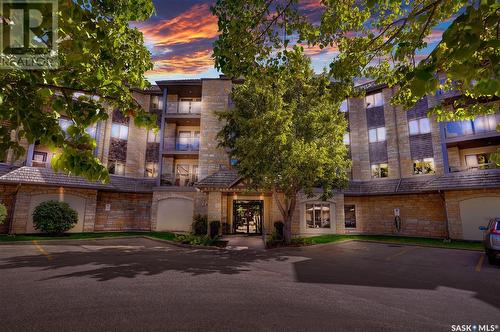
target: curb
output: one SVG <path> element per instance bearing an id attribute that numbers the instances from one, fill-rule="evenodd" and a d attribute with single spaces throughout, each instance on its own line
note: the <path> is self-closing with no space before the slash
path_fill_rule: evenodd
<path id="1" fill-rule="evenodd" d="M 0 241 L 0 246 L 5 245 L 32 245 L 33 241 L 37 241 L 39 243 L 45 243 L 43 244 L 51 243 L 55 243 L 71 241 L 94 241 L 99 240 L 122 239 L 127 239 L 142 238 L 145 236 L 138 235 L 134 235 L 132 236 L 105 237 L 93 238 L 88 238 L 66 239 L 51 239 L 53 240 L 47 239 L 48 240 L 40 239 L 33 240 L 13 241 Z"/>
<path id="2" fill-rule="evenodd" d="M 180 243 L 175 241 L 162 239 L 148 236 L 140 236 L 143 238 L 154 241 L 159 242 L 165 243 L 176 246 L 184 248 L 197 249 L 219 250 L 227 250 L 226 248 L 222 248 L 214 246 L 193 245 Z"/>
<path id="3" fill-rule="evenodd" d="M 405 246 L 425 247 L 426 248 L 446 249 L 455 250 L 462 250 L 478 252 L 484 252 L 484 249 L 463 248 L 445 247 L 434 245 L 428 244 L 430 245 L 424 244 L 423 244 L 401 243 L 389 241 L 366 240 L 361 239 L 353 239 L 348 241 L 365 242 L 376 243 L 387 244 L 391 244 Z"/>

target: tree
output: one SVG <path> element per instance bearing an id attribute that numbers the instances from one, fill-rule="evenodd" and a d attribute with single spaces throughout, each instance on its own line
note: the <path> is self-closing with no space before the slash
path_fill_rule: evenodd
<path id="1" fill-rule="evenodd" d="M 237 160 L 236 168 L 241 176 L 248 180 L 252 188 L 282 193 L 285 199 L 276 199 L 285 224 L 285 240 L 291 242 L 291 224 L 298 193 L 303 192 L 309 196 L 316 195 L 315 188 L 321 188 L 323 200 L 332 197 L 334 191 L 347 186 L 347 172 L 350 167 L 350 162 L 347 157 L 347 148 L 342 141 L 347 127 L 347 121 L 344 114 L 339 112 L 340 102 L 326 74 L 315 75 L 310 65 L 310 61 L 297 47 L 288 52 L 288 56 L 282 61 L 272 61 L 260 67 L 245 79 L 244 83 L 235 87 L 231 95 L 236 107 L 229 112 L 223 112 L 219 114 L 225 124 L 219 135 L 221 145 L 229 150 L 231 157 Z"/>
<path id="2" fill-rule="evenodd" d="M 82 175 L 92 180 L 108 181 L 108 170 L 93 154 L 95 141 L 85 130 L 96 123 L 107 119 L 106 107 L 118 109 L 125 115 L 134 117 L 136 124 L 151 127 L 155 125 L 155 117 L 147 114 L 133 98 L 132 88 L 144 89 L 148 84 L 143 74 L 152 67 L 150 53 L 144 45 L 142 32 L 129 26 L 129 21 L 142 20 L 149 18 L 155 10 L 151 0 L 74 0 L 72 1 L 59 1 L 58 30 L 58 53 L 59 65 L 58 69 L 26 70 L 19 68 L 0 70 L 0 151 L 1 156 L 10 148 L 18 158 L 25 152 L 19 142 L 25 138 L 29 143 L 39 142 L 59 151 L 57 155 L 52 161 L 53 168 L 75 175 Z M 62 116 L 68 117 L 73 124 L 64 133 L 57 121 Z M 1 24 L 7 24 L 8 17 L 4 17 Z"/>
<path id="3" fill-rule="evenodd" d="M 365 77 L 374 78 L 380 83 L 400 86 L 399 92 L 393 101 L 408 108 L 425 95 L 435 93 L 437 89 L 453 89 L 463 93 L 454 101 L 452 107 L 444 108 L 438 104 L 432 111 L 440 121 L 469 119 L 481 114 L 493 113 L 497 105 L 489 103 L 500 98 L 500 84 L 498 80 L 500 53 L 500 6 L 496 0 L 426 0 L 419 1 L 381 0 L 322 0 L 321 19 L 313 23 L 306 14 L 300 10 L 300 0 L 218 0 L 211 10 L 219 19 L 220 38 L 214 43 L 214 54 L 217 68 L 229 75 L 246 76 L 254 70 L 255 64 L 273 58 L 278 59 L 286 55 L 286 48 L 289 43 L 305 44 L 319 48 L 332 47 L 338 48 L 338 55 L 332 58 L 329 73 L 332 79 L 337 82 L 337 91 L 345 97 L 355 94 L 354 85 L 356 78 Z M 428 45 L 426 39 L 432 28 L 439 24 L 446 27 L 439 45 L 427 56 L 418 63 L 417 58 Z"/>

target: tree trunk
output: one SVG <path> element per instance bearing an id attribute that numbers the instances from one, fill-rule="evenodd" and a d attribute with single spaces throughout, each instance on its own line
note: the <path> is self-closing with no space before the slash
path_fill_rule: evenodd
<path id="1" fill-rule="evenodd" d="M 284 239 L 286 244 L 290 244 L 292 239 L 292 221 L 296 205 L 296 194 L 289 197 L 285 195 L 285 202 L 284 207 L 281 203 L 277 197 L 278 207 L 282 215 L 284 224 Z"/>

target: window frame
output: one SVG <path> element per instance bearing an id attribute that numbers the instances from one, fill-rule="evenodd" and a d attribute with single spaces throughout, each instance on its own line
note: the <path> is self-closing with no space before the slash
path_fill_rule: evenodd
<path id="1" fill-rule="evenodd" d="M 370 165 L 371 175 L 372 179 L 377 179 L 388 178 L 389 172 L 388 162 L 384 162 L 382 163 L 373 163 Z M 378 176 L 374 176 L 375 172 L 374 171 L 374 166 L 378 167 L 378 173 L 377 171 Z M 386 176 L 382 176 L 383 174 L 382 169 L 385 168 L 387 169 Z M 381 167 L 381 165 L 386 165 L 386 167 Z"/>
<path id="2" fill-rule="evenodd" d="M 147 143 L 159 143 L 159 131 L 156 133 L 154 133 L 154 129 L 151 129 L 147 131 Z M 150 136 L 153 136 L 153 139 L 151 139 L 152 137 Z"/>
<path id="3" fill-rule="evenodd" d="M 384 101 L 383 93 L 382 92 L 378 92 L 376 93 L 365 95 L 365 108 L 367 109 L 384 106 L 385 102 Z M 372 104 L 368 102 L 368 98 L 373 98 L 373 106 Z M 380 96 L 380 99 L 378 99 L 374 96 Z M 380 103 L 379 105 L 377 101 L 381 102 Z"/>
<path id="4" fill-rule="evenodd" d="M 111 137 L 114 138 L 123 140 L 127 141 L 128 140 L 129 132 L 129 127 L 125 125 L 118 123 L 112 123 L 111 133 Z M 126 129 L 126 136 L 124 139 L 122 136 L 122 132 L 124 129 L 125 127 Z M 114 128 L 118 128 L 118 137 L 115 136 L 114 132 Z"/>
<path id="5" fill-rule="evenodd" d="M 430 132 L 432 131 L 431 126 L 430 119 L 427 117 L 423 117 L 421 118 L 413 119 L 408 122 L 408 124 L 409 136 L 413 136 L 432 133 Z M 429 131 L 423 131 L 422 128 L 422 122 L 427 122 L 428 130 Z M 417 131 L 412 133 L 412 123 L 416 123 L 416 127 Z"/>
<path id="6" fill-rule="evenodd" d="M 331 202 L 326 201 L 309 201 L 303 203 L 304 213 L 303 212 L 304 222 L 304 227 L 306 231 L 317 231 L 332 230 L 332 213 L 334 209 Z M 315 226 L 316 224 L 316 206 L 321 207 L 320 216 L 320 225 L 322 225 L 325 219 L 324 220 L 323 208 L 328 206 L 328 226 L 324 227 L 323 226 L 317 227 L 308 227 L 308 220 L 307 216 L 308 212 L 308 206 L 312 206 L 313 209 L 312 214 L 312 225 Z"/>
<path id="7" fill-rule="evenodd" d="M 436 174 L 436 170 L 435 161 L 433 157 L 430 157 L 426 158 L 412 159 L 413 165 L 413 175 L 432 175 Z M 423 168 L 424 163 L 431 163 L 432 167 L 432 172 L 424 172 L 424 166 Z M 416 165 L 417 163 L 421 163 L 422 165 L 422 172 L 420 173 L 416 172 L 417 168 Z"/>
<path id="8" fill-rule="evenodd" d="M 147 162 L 145 163 L 144 176 L 146 178 L 157 178 L 159 173 L 159 162 Z M 150 172 L 148 172 L 148 165 L 153 165 L 152 169 L 152 173 Z M 151 175 L 151 176 L 149 175 L 150 173 Z"/>
<path id="9" fill-rule="evenodd" d="M 112 161 L 108 161 L 108 172 L 113 175 L 120 176 L 125 176 L 126 170 L 126 162 L 114 160 L 110 160 Z M 115 171 L 118 169 L 124 169 L 122 170 L 124 171 L 119 173 Z M 111 172 L 111 164 L 113 167 L 113 172 Z"/>
<path id="10" fill-rule="evenodd" d="M 344 228 L 348 230 L 356 230 L 357 228 L 357 213 L 356 204 L 344 204 Z M 345 217 L 346 215 L 346 208 L 348 208 L 349 207 L 353 207 L 354 209 L 354 227 L 350 226 L 347 226 L 347 221 Z"/>
<path id="11" fill-rule="evenodd" d="M 382 126 L 378 127 L 368 128 L 368 139 L 369 143 L 376 143 L 385 142 L 387 139 L 386 127 L 385 126 Z M 382 128 L 383 130 L 383 139 L 380 139 L 380 132 Z M 372 138 L 371 133 L 374 132 L 375 134 L 375 141 L 372 141 Z"/>

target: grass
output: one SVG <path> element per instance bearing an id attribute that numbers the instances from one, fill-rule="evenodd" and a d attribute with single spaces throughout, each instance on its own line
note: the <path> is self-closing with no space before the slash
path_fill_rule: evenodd
<path id="1" fill-rule="evenodd" d="M 53 236 L 32 234 L 8 235 L 0 234 L 0 242 L 34 241 L 35 240 L 62 240 L 85 239 L 94 239 L 114 237 L 148 236 L 160 239 L 167 240 L 173 240 L 176 238 L 176 234 L 168 232 L 104 232 L 92 233 L 72 233 L 66 234 L 62 236 Z"/>
<path id="2" fill-rule="evenodd" d="M 451 240 L 450 242 L 446 242 L 441 239 L 410 237 L 388 236 L 366 235 L 339 235 L 333 234 L 331 235 L 324 235 L 293 239 L 293 244 L 308 245 L 330 243 L 348 240 L 371 241 L 396 244 L 404 244 L 428 246 L 434 247 L 458 249 L 480 250 L 484 250 L 483 244 L 481 242 L 477 242 L 460 240 Z"/>

